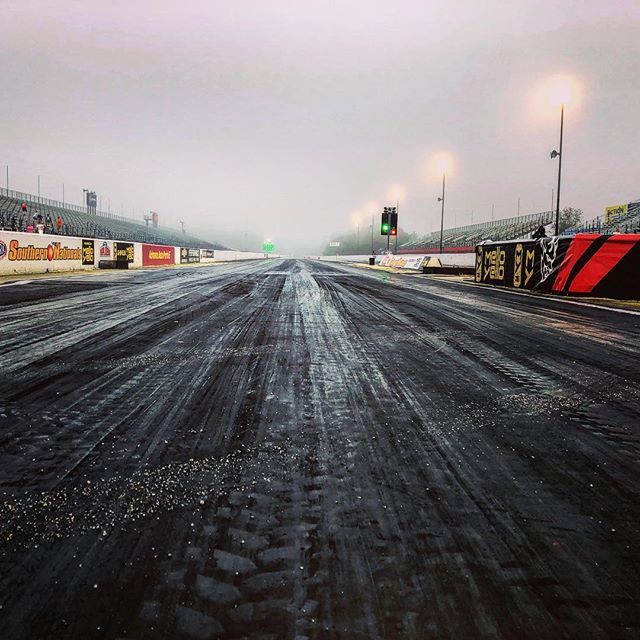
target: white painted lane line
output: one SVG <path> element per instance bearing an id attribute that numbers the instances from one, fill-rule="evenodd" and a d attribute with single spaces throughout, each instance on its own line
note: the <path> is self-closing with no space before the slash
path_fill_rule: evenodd
<path id="1" fill-rule="evenodd" d="M 640 316 L 640 311 L 600 305 L 593 303 L 583 302 L 575 300 L 570 300 L 566 298 L 558 296 L 554 296 L 517 291 L 506 288 L 495 288 L 476 284 L 476 283 L 457 282 L 454 284 L 459 284 L 465 286 L 474 288 L 491 289 L 507 294 L 523 296 L 533 299 L 542 299 L 565 304 L 585 307 L 625 314 L 630 315 Z"/>

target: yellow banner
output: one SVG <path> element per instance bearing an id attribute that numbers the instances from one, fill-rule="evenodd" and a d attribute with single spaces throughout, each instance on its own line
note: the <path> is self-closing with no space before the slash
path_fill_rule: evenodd
<path id="1" fill-rule="evenodd" d="M 609 224 L 614 222 L 619 219 L 627 215 L 627 204 L 622 205 L 613 205 L 605 208 L 605 224 Z"/>

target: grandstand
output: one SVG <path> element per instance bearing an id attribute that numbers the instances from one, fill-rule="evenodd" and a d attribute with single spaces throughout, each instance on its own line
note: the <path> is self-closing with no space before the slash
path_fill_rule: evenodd
<path id="1" fill-rule="evenodd" d="M 487 240 L 497 241 L 529 238 L 534 231 L 541 225 L 547 226 L 554 221 L 554 211 L 547 211 L 515 217 L 443 230 L 443 252 L 473 252 L 477 243 Z M 439 230 L 417 240 L 401 245 L 397 253 L 427 253 L 440 250 L 440 232 Z"/>
<path id="2" fill-rule="evenodd" d="M 7 189 L 0 188 L 0 229 L 25 232 L 35 213 L 41 214 L 44 219 L 45 233 L 54 233 L 71 236 L 91 238 L 100 238 L 198 248 L 225 249 L 223 245 L 205 241 L 194 236 L 165 227 L 149 227 L 130 219 L 113 214 L 99 211 L 91 215 L 82 207 Z M 59 214 L 64 222 L 60 231 L 56 230 L 55 222 Z M 27 204 L 27 213 L 22 212 L 21 207 L 23 202 Z"/>
<path id="3" fill-rule="evenodd" d="M 628 203 L 626 213 L 618 216 L 606 223 L 605 216 L 599 216 L 592 220 L 581 225 L 567 229 L 563 233 L 563 235 L 573 235 L 577 233 L 583 233 L 587 232 L 608 234 L 615 233 L 640 233 L 640 199 Z"/>

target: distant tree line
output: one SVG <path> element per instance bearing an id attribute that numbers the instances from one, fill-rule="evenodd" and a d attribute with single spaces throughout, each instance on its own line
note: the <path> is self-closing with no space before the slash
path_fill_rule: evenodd
<path id="1" fill-rule="evenodd" d="M 350 231 L 332 238 L 330 240 L 340 242 L 340 248 L 330 247 L 328 242 L 323 251 L 323 255 L 335 255 L 337 249 L 337 253 L 343 255 L 360 255 L 371 254 L 372 242 L 370 225 L 364 228 L 362 226 L 358 235 L 357 231 Z M 380 235 L 379 226 L 374 227 L 373 246 L 374 255 L 384 253 L 387 249 L 387 237 Z M 418 234 L 411 232 L 407 232 L 400 227 L 398 230 L 397 242 L 398 248 L 403 244 L 418 239 Z M 395 249 L 396 240 L 393 235 L 390 239 L 390 245 L 391 251 Z"/>
<path id="2" fill-rule="evenodd" d="M 580 225 L 583 218 L 583 212 L 580 208 L 566 207 L 560 211 L 559 224 L 559 231 L 562 232 L 567 229 Z"/>

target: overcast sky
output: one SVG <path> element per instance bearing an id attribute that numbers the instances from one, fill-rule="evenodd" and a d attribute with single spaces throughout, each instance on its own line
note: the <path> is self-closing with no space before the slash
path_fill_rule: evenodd
<path id="1" fill-rule="evenodd" d="M 600 214 L 604 206 L 640 198 L 640 2 L 633 0 L 430 0 L 347 0 L 137 1 L 0 0 L 0 62 L 3 90 L 0 105 L 0 162 L 10 167 L 10 187 L 35 193 L 40 173 L 42 195 L 61 199 L 64 181 L 67 199 L 79 204 L 84 186 L 95 190 L 112 212 L 157 210 L 164 224 L 184 220 L 189 230 L 215 237 L 218 228 L 272 238 L 281 251 L 311 250 L 350 225 L 352 214 L 369 203 L 386 204 L 390 184 L 401 183 L 408 192 L 400 210 L 400 226 L 423 233 L 439 226 L 439 179 L 429 173 L 428 157 L 441 150 L 449 151 L 455 162 L 447 177 L 447 227 L 488 219 L 515 215 L 519 196 L 522 214 L 549 209 L 558 165 L 548 154 L 558 144 L 559 112 L 555 107 L 539 108 L 534 89 L 549 76 L 567 73 L 579 83 L 580 95 L 566 112 L 562 205 L 581 207 L 588 218 Z"/>

